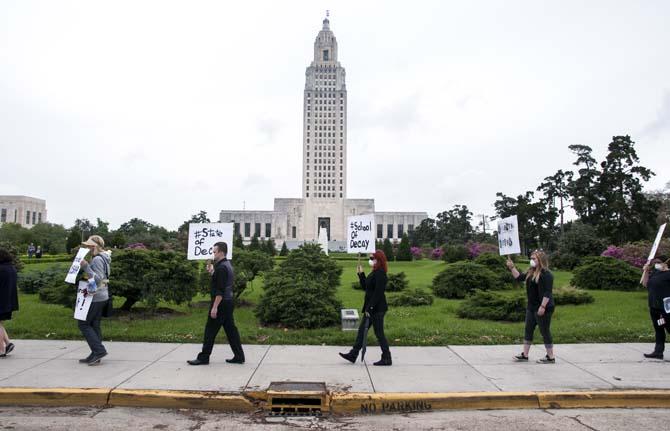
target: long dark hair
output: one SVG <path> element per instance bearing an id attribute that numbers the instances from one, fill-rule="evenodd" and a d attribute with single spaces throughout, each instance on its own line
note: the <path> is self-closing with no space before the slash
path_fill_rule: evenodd
<path id="1" fill-rule="evenodd" d="M 11 263 L 15 262 L 14 261 L 14 257 L 9 251 L 4 249 L 0 249 L 0 264 Z"/>
<path id="2" fill-rule="evenodd" d="M 388 272 L 388 268 L 387 259 L 385 253 L 381 250 L 376 250 L 376 252 L 372 255 L 376 262 L 375 267 L 374 265 L 373 270 L 376 270 L 381 268 L 384 272 Z"/>

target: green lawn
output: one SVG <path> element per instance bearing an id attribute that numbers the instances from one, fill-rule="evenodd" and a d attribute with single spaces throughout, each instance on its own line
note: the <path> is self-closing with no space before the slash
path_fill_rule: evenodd
<path id="1" fill-rule="evenodd" d="M 391 345 L 498 344 L 521 343 L 524 324 L 461 319 L 456 316 L 456 310 L 460 301 L 437 298 L 431 307 L 398 307 L 390 309 L 386 317 L 386 332 Z M 653 330 L 649 321 L 645 292 L 621 292 L 591 291 L 596 300 L 593 304 L 557 307 L 552 325 L 555 343 L 600 342 L 653 342 Z M 207 309 L 200 306 L 160 304 L 175 310 L 175 314 L 164 314 L 147 319 L 139 313 L 107 319 L 103 322 L 103 332 L 106 339 L 118 341 L 201 342 Z M 20 294 L 20 310 L 12 321 L 6 323 L 12 337 L 38 339 L 82 339 L 70 309 L 59 306 L 41 303 L 36 295 Z M 252 306 L 236 308 L 235 316 L 244 344 L 314 344 L 347 345 L 353 342 L 355 334 L 335 328 L 312 330 L 297 330 L 261 327 L 254 315 Z M 429 289 L 433 277 L 446 263 L 423 260 L 414 262 L 390 263 L 390 272 L 405 271 L 410 282 L 410 288 L 417 287 Z M 339 261 L 344 270 L 338 294 L 345 307 L 361 309 L 363 298 L 363 291 L 351 289 L 351 283 L 356 280 L 355 261 Z M 256 280 L 242 297 L 252 304 L 256 303 L 262 291 L 262 280 Z M 555 286 L 568 285 L 571 273 L 555 271 Z M 64 274 L 69 264 L 39 264 L 27 266 L 24 270 L 31 271 L 57 265 L 63 268 Z M 207 297 L 196 297 L 193 302 L 207 301 Z M 537 331 L 535 342 L 542 342 Z M 375 343 L 372 334 L 369 342 Z"/>

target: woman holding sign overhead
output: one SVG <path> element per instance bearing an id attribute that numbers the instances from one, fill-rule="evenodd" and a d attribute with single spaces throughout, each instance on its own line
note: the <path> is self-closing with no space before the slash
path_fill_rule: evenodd
<path id="1" fill-rule="evenodd" d="M 527 303 L 523 352 L 514 358 L 518 361 L 528 361 L 528 355 L 533 339 L 535 327 L 539 326 L 546 350 L 546 356 L 538 360 L 537 363 L 550 364 L 555 363 L 552 335 L 550 329 L 551 319 L 554 309 L 554 304 L 552 292 L 553 288 L 553 276 L 549 269 L 547 255 L 541 250 L 536 250 L 530 256 L 530 267 L 527 272 L 521 273 L 516 269 L 512 260 L 508 257 L 506 264 L 517 281 L 526 282 Z"/>
<path id="2" fill-rule="evenodd" d="M 78 325 L 91 350 L 91 354 L 87 357 L 79 360 L 80 363 L 85 363 L 89 365 L 98 365 L 107 352 L 102 343 L 101 322 L 103 311 L 109 299 L 108 286 L 111 263 L 111 252 L 104 250 L 104 239 L 97 235 L 92 235 L 81 245 L 90 249 L 92 256 L 90 264 L 82 258 L 81 265 L 82 269 L 88 276 L 88 286 L 84 295 L 91 298 L 91 304 L 85 321 L 78 320 Z"/>
<path id="3" fill-rule="evenodd" d="M 364 317 L 359 328 L 356 341 L 352 349 L 346 354 L 340 353 L 341 357 L 353 363 L 355 362 L 361 349 L 364 345 L 370 324 L 372 325 L 382 351 L 381 360 L 372 364 L 379 366 L 388 366 L 392 365 L 392 360 L 388 342 L 384 333 L 384 316 L 388 309 L 385 293 L 387 282 L 387 274 L 388 268 L 386 256 L 382 250 L 378 250 L 369 257 L 369 264 L 372 268 L 372 272 L 366 277 L 361 265 L 357 265 L 357 270 L 359 281 L 365 292 L 365 297 L 363 309 Z"/>

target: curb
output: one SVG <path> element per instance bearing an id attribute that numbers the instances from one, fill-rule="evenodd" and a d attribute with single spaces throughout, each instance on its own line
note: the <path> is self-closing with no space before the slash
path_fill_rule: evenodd
<path id="1" fill-rule="evenodd" d="M 345 415 L 360 414 L 366 415 L 447 410 L 549 409 L 610 408 L 670 408 L 670 390 L 624 390 L 618 391 L 543 392 L 474 392 L 438 393 L 329 393 L 323 411 Z M 244 393 L 226 393 L 198 391 L 110 389 L 112 388 L 0 388 L 0 406 L 42 406 L 49 407 L 90 406 L 201 409 L 235 412 L 252 412 L 267 407 L 268 394 L 264 391 Z"/>

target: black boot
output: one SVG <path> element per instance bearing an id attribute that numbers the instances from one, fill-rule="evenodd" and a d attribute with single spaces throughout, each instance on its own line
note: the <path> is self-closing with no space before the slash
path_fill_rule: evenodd
<path id="1" fill-rule="evenodd" d="M 392 361 L 390 353 L 382 353 L 382 357 L 381 357 L 380 361 L 373 363 L 373 365 L 378 366 L 390 366 L 392 365 Z"/>
<path id="2" fill-rule="evenodd" d="M 339 353 L 340 356 L 345 359 L 352 363 L 355 363 L 358 356 L 358 351 L 354 349 L 353 349 L 349 351 L 351 352 L 345 353 Z"/>

